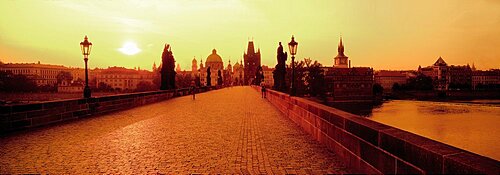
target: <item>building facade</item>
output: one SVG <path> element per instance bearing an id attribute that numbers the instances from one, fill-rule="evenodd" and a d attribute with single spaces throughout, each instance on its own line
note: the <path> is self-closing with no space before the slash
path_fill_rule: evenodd
<path id="1" fill-rule="evenodd" d="M 261 66 L 261 55 L 260 50 L 259 48 L 257 52 L 255 52 L 254 45 L 253 41 L 249 41 L 248 46 L 246 53 L 245 52 L 243 56 L 244 58 L 244 84 L 246 85 L 251 84 L 255 77 L 258 67 Z"/>
<path id="2" fill-rule="evenodd" d="M 262 70 L 264 77 L 263 81 L 265 85 L 265 86 L 270 88 L 274 86 L 274 81 L 273 72 L 275 69 L 276 68 L 271 68 L 267 66 L 262 66 Z"/>
<path id="3" fill-rule="evenodd" d="M 220 69 L 222 78 L 224 79 L 224 67 L 222 59 L 220 55 L 218 55 L 216 49 L 213 49 L 212 52 L 206 59 L 205 65 L 204 66 L 201 62 L 200 65 L 200 70 L 199 68 L 200 74 L 200 81 L 203 86 L 205 86 L 207 82 L 207 71 L 208 67 L 210 67 L 211 77 L 211 85 L 213 86 L 217 85 L 218 72 Z"/>
<path id="4" fill-rule="evenodd" d="M 344 53 L 344 47 L 342 43 L 342 39 L 341 38 L 338 47 L 338 55 L 334 59 L 334 63 L 333 67 L 322 67 L 325 76 L 326 94 L 329 101 L 340 102 L 365 101 L 370 102 L 374 100 L 373 91 L 373 85 L 374 81 L 373 74 L 373 69 L 369 67 L 353 67 L 351 68 L 348 64 L 348 60 Z"/>
<path id="5" fill-rule="evenodd" d="M 96 77 L 96 82 L 99 89 L 100 83 L 104 83 L 110 86 L 114 89 L 121 90 L 133 90 L 137 88 L 137 84 L 142 81 L 148 82 L 153 84 L 153 72 L 145 70 L 129 69 L 122 67 L 109 67 L 109 68 L 101 70 L 99 74 Z"/>
<path id="6" fill-rule="evenodd" d="M 82 93 L 84 88 L 84 85 L 80 83 L 64 80 L 59 84 L 58 83 L 57 92 L 62 93 Z"/>
<path id="7" fill-rule="evenodd" d="M 10 72 L 17 75 L 23 75 L 32 80 L 39 86 L 45 85 L 49 85 L 53 86 L 57 85 L 57 76 L 60 72 L 64 71 L 71 72 L 71 69 L 60 65 L 41 64 L 40 62 L 36 63 L 12 63 L 0 64 L 0 71 Z"/>
<path id="8" fill-rule="evenodd" d="M 480 89 L 483 87 L 494 86 L 498 87 L 500 84 L 500 69 L 494 69 L 490 70 L 486 70 L 486 71 L 481 70 L 473 71 L 472 74 L 472 88 L 475 89 Z"/>
<path id="9" fill-rule="evenodd" d="M 244 83 L 244 66 L 242 61 L 241 59 L 239 64 L 238 61 L 233 67 L 233 74 L 232 72 L 233 78 L 233 85 L 243 85 Z"/>
<path id="10" fill-rule="evenodd" d="M 446 81 L 447 89 L 464 89 L 462 88 L 470 89 L 472 86 L 472 70 L 470 66 L 469 65 L 465 66 L 455 66 L 453 65 L 448 67 L 446 77 Z"/>
<path id="11" fill-rule="evenodd" d="M 439 57 L 435 63 L 431 66 L 423 67 L 419 66 L 417 72 L 424 75 L 431 77 L 433 81 L 434 90 L 465 89 L 470 89 L 473 83 L 472 80 L 472 68 L 468 65 L 463 66 L 449 65 L 446 63 L 442 57 Z"/>
<path id="12" fill-rule="evenodd" d="M 333 97 L 333 101 L 373 101 L 373 69 L 368 67 L 339 68 L 332 67 L 334 68 L 327 68 L 325 72 L 325 79 L 327 90 L 327 97 Z"/>
<path id="13" fill-rule="evenodd" d="M 374 74 L 374 83 L 380 84 L 383 88 L 385 93 L 386 92 L 392 91 L 392 89 L 393 85 L 397 83 L 397 84 L 401 85 L 406 84 L 408 79 L 407 72 L 408 71 L 394 71 L 386 70 L 382 70 L 380 71 L 376 71 Z"/>

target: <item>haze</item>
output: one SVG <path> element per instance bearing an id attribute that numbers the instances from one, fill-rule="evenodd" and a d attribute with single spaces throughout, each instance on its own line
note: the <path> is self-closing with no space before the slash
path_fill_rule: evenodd
<path id="1" fill-rule="evenodd" d="M 297 58 L 309 57 L 331 67 L 336 54 L 339 35 L 343 37 L 347 55 L 352 61 L 353 66 L 369 66 L 378 69 L 416 69 L 419 65 L 426 66 L 432 64 L 440 55 L 450 64 L 461 65 L 474 63 L 478 69 L 500 68 L 500 1 L 489 0 L 403 1 L 376 0 L 322 1 L 248 1 L 226 0 L 202 1 L 179 0 L 159 1 L 112 1 L 59 1 L 1 0 L 0 5 L 0 61 L 5 62 L 38 62 L 78 67 L 83 67 L 83 59 L 78 45 L 86 34 L 94 45 L 89 62 L 90 67 L 122 66 L 130 68 L 139 66 L 144 69 L 151 69 L 153 62 L 159 63 L 164 43 L 170 43 L 176 60 L 183 69 L 190 69 L 192 57 L 205 59 L 214 47 L 222 57 L 226 66 L 229 59 L 233 62 L 241 59 L 249 40 L 253 40 L 262 53 L 262 64 L 273 66 L 276 64 L 276 49 L 279 41 L 288 43 L 292 34 L 296 36 L 299 45 Z M 135 43 L 140 52 L 128 55 L 119 50 L 126 43 Z"/>

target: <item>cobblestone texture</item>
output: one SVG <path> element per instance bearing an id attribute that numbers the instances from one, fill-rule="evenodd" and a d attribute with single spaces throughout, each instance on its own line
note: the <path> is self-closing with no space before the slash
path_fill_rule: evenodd
<path id="1" fill-rule="evenodd" d="M 14 133 L 0 138 L 0 173 L 44 173 L 59 174 L 63 173 L 80 174 L 151 174 L 155 173 L 176 174 L 199 173 L 278 174 L 302 174 L 344 173 L 345 170 L 334 154 L 314 140 L 290 120 L 286 118 L 266 100 L 261 98 L 259 93 L 249 87 L 233 87 L 196 95 L 196 101 L 188 96 L 173 99 L 110 114 L 28 131 Z"/>

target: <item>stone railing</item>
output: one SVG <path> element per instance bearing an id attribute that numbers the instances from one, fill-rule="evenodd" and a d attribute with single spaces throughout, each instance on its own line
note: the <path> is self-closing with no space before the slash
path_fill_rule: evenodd
<path id="1" fill-rule="evenodd" d="M 287 94 L 271 90 L 267 90 L 267 99 L 286 116 L 299 125 L 316 140 L 325 145 L 339 156 L 352 173 L 385 174 L 440 174 L 444 173 L 457 174 L 500 174 L 500 162 L 489 158 L 411 133 L 327 106 L 298 97 L 291 97 Z M 260 87 L 254 86 L 254 88 L 260 91 Z"/>
<path id="2" fill-rule="evenodd" d="M 1 134 L 11 131 L 25 129 L 80 118 L 92 115 L 102 114 L 106 113 L 130 108 L 169 99 L 174 97 L 188 95 L 191 91 L 187 88 L 183 89 L 143 92 L 98 97 L 86 99 L 73 99 L 56 101 L 52 101 L 40 103 L 13 105 L 0 105 L 0 134 Z M 205 87 L 197 88 L 197 92 L 204 92 L 219 88 L 211 86 L 213 87 Z"/>

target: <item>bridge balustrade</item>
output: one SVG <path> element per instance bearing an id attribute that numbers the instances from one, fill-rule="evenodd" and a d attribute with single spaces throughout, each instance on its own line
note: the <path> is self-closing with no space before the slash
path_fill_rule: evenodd
<path id="1" fill-rule="evenodd" d="M 62 100 L 28 104 L 0 105 L 0 135 L 11 131 L 32 128 L 46 125 L 85 117 L 95 115 L 105 114 L 110 112 L 122 110 L 173 98 L 173 97 L 189 95 L 191 93 L 190 88 L 180 88 L 182 89 L 154 91 L 113 95 L 99 97 Z M 210 87 L 201 87 L 197 88 L 198 93 L 221 88 L 214 86 Z"/>

